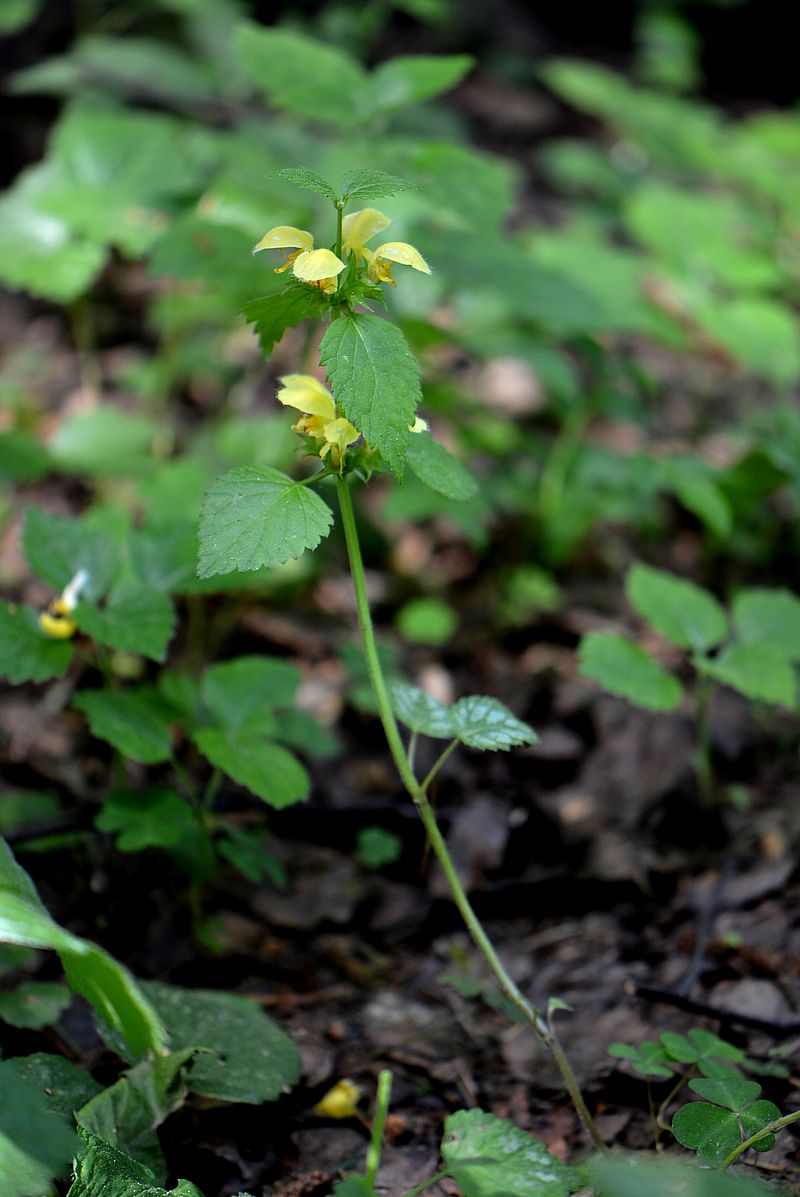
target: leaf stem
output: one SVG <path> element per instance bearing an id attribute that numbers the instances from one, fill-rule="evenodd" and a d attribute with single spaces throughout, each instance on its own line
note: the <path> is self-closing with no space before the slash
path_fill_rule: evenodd
<path id="1" fill-rule="evenodd" d="M 746 1150 L 768 1135 L 776 1133 L 788 1125 L 800 1119 L 800 1110 L 768 1123 L 751 1136 L 735 1147 L 718 1166 L 719 1171 L 727 1169 Z"/>
<path id="2" fill-rule="evenodd" d="M 379 1166 L 392 1083 L 392 1072 L 388 1070 L 381 1070 L 378 1079 L 377 1095 L 370 1142 L 367 1154 L 366 1167 L 366 1177 L 370 1190 L 374 1192 L 374 1185 Z"/>
<path id="3" fill-rule="evenodd" d="M 551 1051 L 576 1110 L 595 1146 L 604 1151 L 605 1144 L 584 1100 L 577 1079 L 559 1042 L 543 1014 L 523 994 L 509 975 L 469 901 L 437 823 L 423 784 L 418 781 L 409 763 L 395 718 L 378 654 L 367 593 L 364 568 L 350 490 L 346 478 L 337 478 L 336 483 L 346 544 L 355 594 L 358 620 L 368 670 L 390 752 L 404 786 L 415 803 L 430 844 L 449 885 L 454 901 L 469 932 L 504 994 Z"/>
<path id="4" fill-rule="evenodd" d="M 453 739 L 442 752 L 421 783 L 420 787 L 423 792 L 427 793 L 428 789 L 442 767 L 459 743 L 459 739 Z"/>

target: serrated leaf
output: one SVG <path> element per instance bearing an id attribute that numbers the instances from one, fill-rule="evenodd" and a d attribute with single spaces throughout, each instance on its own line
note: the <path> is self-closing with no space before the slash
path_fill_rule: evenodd
<path id="1" fill-rule="evenodd" d="M 335 190 L 318 172 L 306 167 L 298 167 L 296 168 L 282 168 L 275 171 L 275 175 L 283 180 L 325 197 L 336 203 L 339 198 Z"/>
<path id="2" fill-rule="evenodd" d="M 129 689 L 123 692 L 105 690 L 85 691 L 77 695 L 73 705 L 85 713 L 93 734 L 107 741 L 126 756 L 145 764 L 153 764 L 170 759 L 171 754 L 170 718 L 153 700 L 150 691 L 143 689 Z"/>
<path id="3" fill-rule="evenodd" d="M 147 981 L 142 988 L 166 1025 L 172 1050 L 177 1051 L 187 1048 L 205 1048 L 196 1055 L 188 1074 L 187 1083 L 192 1092 L 224 1101 L 256 1104 L 275 1100 L 298 1080 L 300 1073 L 300 1057 L 289 1036 L 255 1002 L 227 993 L 200 989 L 190 990 Z"/>
<path id="4" fill-rule="evenodd" d="M 18 864 L 4 840 L 0 839 L 0 941 L 32 947 L 54 949 L 60 954 L 70 986 L 89 1000 L 108 1025 L 120 1032 L 136 1056 L 149 1051 L 160 1052 L 164 1045 L 164 1029 L 130 974 L 99 947 L 66 931 L 54 922 L 41 901 L 31 879 Z"/>
<path id="5" fill-rule="evenodd" d="M 462 743 L 477 749 L 491 751 L 506 750 L 513 746 L 535 744 L 539 737 L 527 724 L 519 720 L 501 703 L 495 698 L 486 696 L 471 696 L 459 700 L 449 710 L 450 719 L 454 734 Z"/>
<path id="6" fill-rule="evenodd" d="M 41 1052 L 21 1057 L 14 1057 L 6 1062 L 7 1074 L 44 1092 L 49 1110 L 71 1119 L 74 1112 L 102 1090 L 102 1086 L 86 1070 L 58 1055 Z"/>
<path id="7" fill-rule="evenodd" d="M 660 667 L 648 654 L 632 641 L 613 632 L 589 633 L 582 638 L 579 648 L 579 670 L 582 675 L 598 682 L 610 693 L 625 698 L 636 705 L 652 710 L 670 711 L 680 703 L 683 691 L 678 680 Z"/>
<path id="8" fill-rule="evenodd" d="M 175 617 L 172 604 L 166 595 L 148 587 L 130 584 L 113 591 L 103 609 L 87 603 L 79 603 L 74 617 L 81 630 L 99 642 L 121 651 L 139 654 L 157 661 L 164 661 L 166 649 L 174 631 Z"/>
<path id="9" fill-rule="evenodd" d="M 0 1019 L 12 1026 L 31 1029 L 40 1029 L 56 1022 L 71 1000 L 71 996 L 67 987 L 56 982 L 45 982 L 31 981 L 22 983 L 9 992 L 0 992 Z"/>
<path id="10" fill-rule="evenodd" d="M 274 808 L 280 809 L 306 799 L 310 790 L 310 782 L 307 772 L 296 758 L 284 748 L 264 738 L 263 731 L 245 728 L 209 728 L 195 732 L 194 739 L 196 745 L 212 764 Z"/>
<path id="11" fill-rule="evenodd" d="M 734 643 L 727 646 L 713 659 L 700 659 L 695 663 L 699 671 L 720 683 L 735 689 L 751 700 L 779 704 L 793 710 L 796 704 L 797 690 L 795 667 L 769 644 Z"/>
<path id="12" fill-rule="evenodd" d="M 542 1143 L 510 1123 L 480 1109 L 459 1110 L 446 1119 L 441 1151 L 448 1173 L 456 1181 L 464 1197 L 560 1197 L 564 1197 L 582 1187 L 584 1182 L 577 1173 L 550 1154 Z"/>
<path id="13" fill-rule="evenodd" d="M 474 498 L 479 489 L 477 481 L 464 465 L 427 432 L 411 435 L 408 444 L 407 463 L 411 471 L 428 487 L 450 499 L 464 501 Z"/>
<path id="14" fill-rule="evenodd" d="M 419 190 L 417 184 L 380 170 L 372 169 L 362 169 L 350 172 L 343 177 L 341 185 L 343 196 L 346 202 L 357 200 L 361 202 L 392 196 L 411 190 Z"/>
<path id="15" fill-rule="evenodd" d="M 451 710 L 418 688 L 403 682 L 395 682 L 389 687 L 395 713 L 399 720 L 412 731 L 432 738 L 447 739 L 456 737 L 451 717 Z"/>
<path id="16" fill-rule="evenodd" d="M 724 610 L 713 595 L 692 583 L 667 572 L 637 562 L 628 572 L 625 585 L 628 598 L 640 615 L 673 644 L 699 652 L 704 652 L 720 642 L 727 634 L 727 618 Z"/>
<path id="17" fill-rule="evenodd" d="M 19 1078 L 11 1061 L 0 1063 L 0 1173 L 3 1197 L 35 1197 L 53 1191 L 52 1181 L 65 1175 L 78 1144 L 74 1130 L 65 1118 L 49 1109 L 45 1094 Z"/>
<path id="18" fill-rule="evenodd" d="M 274 566 L 300 556 L 307 549 L 315 549 L 322 538 L 329 533 L 333 520 L 331 509 L 316 493 L 277 470 L 267 467 L 250 466 L 232 470 L 214 483 L 206 494 L 200 521 L 198 576 L 205 578 L 238 570 L 243 571 Z"/>
<path id="19" fill-rule="evenodd" d="M 740 591 L 733 602 L 733 622 L 738 637 L 743 642 L 768 646 L 788 661 L 800 662 L 800 598 L 789 590 L 752 588 Z"/>
<path id="20" fill-rule="evenodd" d="M 320 344 L 320 361 L 325 368 L 336 400 L 346 416 L 364 436 L 368 443 L 378 449 L 386 464 L 398 478 L 402 479 L 410 433 L 421 391 L 418 365 L 401 331 L 381 318 L 369 315 L 349 313 L 331 324 Z"/>
<path id="21" fill-rule="evenodd" d="M 195 827 L 195 820 L 188 803 L 172 790 L 163 786 L 153 786 L 138 794 L 125 790 L 116 790 L 109 795 L 95 821 L 95 826 L 104 832 L 116 834 L 115 846 L 118 851 L 134 853 L 152 847 L 177 848 L 189 839 Z"/>
<path id="22" fill-rule="evenodd" d="M 39 626 L 38 613 L 27 607 L 12 606 L 0 603 L 0 675 L 17 684 L 27 681 L 40 682 L 62 675 L 66 670 L 72 658 L 72 646 L 67 642 L 54 640 L 46 636 Z"/>
<path id="23" fill-rule="evenodd" d="M 301 674 L 297 667 L 286 661 L 252 654 L 209 667 L 203 675 L 201 690 L 204 703 L 222 724 L 231 727 L 240 727 L 260 713 L 291 705 L 301 681 Z"/>
<path id="24" fill-rule="evenodd" d="M 289 285 L 276 293 L 255 299 L 246 304 L 242 310 L 245 319 L 255 327 L 263 354 L 268 360 L 275 345 L 282 337 L 287 329 L 295 326 L 304 320 L 318 318 L 326 311 L 329 305 L 317 288 Z"/>
<path id="25" fill-rule="evenodd" d="M 370 76 L 370 87 L 375 112 L 390 112 L 431 98 L 455 86 L 472 67 L 474 60 L 468 55 L 448 56 L 437 55 L 433 56 L 420 55 L 393 58 L 377 67 Z"/>
<path id="26" fill-rule="evenodd" d="M 56 517 L 31 507 L 26 513 L 23 534 L 23 550 L 30 569 L 60 593 L 79 569 L 85 569 L 88 576 L 82 595 L 95 601 L 103 596 L 111 585 L 119 563 L 118 549 L 107 536 L 86 526 L 84 522 Z"/>
<path id="27" fill-rule="evenodd" d="M 149 1170 L 129 1156 L 89 1132 L 83 1131 L 82 1136 L 87 1146 L 75 1165 L 75 1178 L 66 1197 L 107 1197 L 113 1193 L 114 1197 L 204 1197 L 199 1189 L 189 1181 L 180 1180 L 174 1188 L 168 1191 L 156 1185 Z"/>

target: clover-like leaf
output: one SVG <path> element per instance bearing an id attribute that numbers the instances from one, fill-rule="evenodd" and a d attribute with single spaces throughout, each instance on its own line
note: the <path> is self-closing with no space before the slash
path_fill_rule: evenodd
<path id="1" fill-rule="evenodd" d="M 332 526 L 333 515 L 326 503 L 308 487 L 269 467 L 246 466 L 235 469 L 218 479 L 207 491 L 200 519 L 198 576 L 205 578 L 238 570 L 254 570 L 279 564 L 300 556 L 307 549 L 315 549 Z"/>
<path id="2" fill-rule="evenodd" d="M 664 1047 L 655 1041 L 645 1041 L 637 1045 L 630 1044 L 623 1042 L 612 1042 L 608 1048 L 608 1054 L 615 1058 L 627 1061 L 634 1070 L 643 1075 L 665 1079 L 674 1077 L 674 1072 L 668 1065 L 669 1056 Z"/>

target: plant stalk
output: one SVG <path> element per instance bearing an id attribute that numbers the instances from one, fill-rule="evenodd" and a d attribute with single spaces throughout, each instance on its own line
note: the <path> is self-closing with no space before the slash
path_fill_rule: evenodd
<path id="1" fill-rule="evenodd" d="M 431 847 L 445 875 L 456 905 L 471 936 L 508 1000 L 522 1015 L 552 1053 L 572 1102 L 594 1145 L 604 1151 L 605 1144 L 583 1098 L 577 1079 L 561 1046 L 542 1013 L 524 996 L 506 970 L 468 899 L 437 823 L 425 790 L 416 777 L 409 763 L 394 714 L 378 654 L 367 593 L 363 561 L 350 491 L 346 479 L 337 477 L 336 483 L 346 544 L 355 594 L 359 626 L 369 674 L 389 748 L 399 774 L 420 815 Z"/>

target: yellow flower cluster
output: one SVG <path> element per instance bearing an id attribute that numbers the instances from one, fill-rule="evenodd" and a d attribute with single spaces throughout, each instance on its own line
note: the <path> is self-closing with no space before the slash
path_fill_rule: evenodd
<path id="1" fill-rule="evenodd" d="M 352 253 L 359 263 L 366 262 L 369 282 L 396 285 L 390 269 L 393 264 L 405 265 L 430 275 L 430 267 L 416 248 L 405 242 L 385 242 L 374 250 L 367 247 L 366 242 L 389 226 L 391 219 L 377 209 L 367 208 L 344 216 L 342 228 L 342 251 L 345 255 Z M 287 249 L 292 251 L 284 264 L 276 269 L 276 274 L 290 269 L 299 281 L 315 285 L 328 295 L 336 291 L 336 278 L 345 268 L 345 262 L 329 249 L 315 249 L 313 236 L 310 232 L 291 226 L 276 226 L 268 231 L 254 247 L 254 253 L 266 249 Z"/>
<path id="2" fill-rule="evenodd" d="M 81 591 L 84 589 L 89 579 L 86 569 L 81 569 L 76 573 L 60 596 L 53 600 L 48 607 L 39 617 L 39 627 L 49 637 L 55 639 L 70 639 L 78 628 L 71 615 L 77 605 Z"/>

